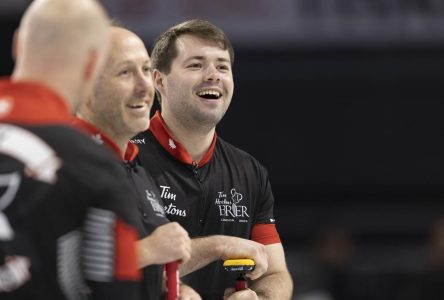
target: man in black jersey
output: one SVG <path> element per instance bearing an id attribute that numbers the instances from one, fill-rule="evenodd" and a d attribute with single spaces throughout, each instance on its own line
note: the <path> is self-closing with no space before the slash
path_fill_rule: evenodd
<path id="1" fill-rule="evenodd" d="M 120 27 L 112 26 L 110 48 L 107 60 L 91 95 L 80 108 L 78 113 L 79 119 L 75 120 L 76 124 L 87 131 L 94 140 L 108 148 L 115 153 L 127 173 L 130 184 L 138 196 L 137 200 L 140 211 L 137 215 L 139 220 L 138 229 L 141 237 L 146 237 L 139 242 L 140 252 L 140 266 L 144 268 L 144 280 L 143 299 L 161 299 L 163 264 L 178 260 L 185 262 L 189 259 L 191 248 L 188 233 L 176 222 L 170 223 L 166 217 L 158 189 L 151 177 L 140 165 L 136 159 L 138 147 L 129 140 L 137 134 L 147 129 L 150 123 L 149 114 L 154 98 L 154 88 L 151 73 L 151 62 L 147 51 L 141 39 L 130 31 Z M 185 296 L 183 291 L 181 297 Z"/>
<path id="2" fill-rule="evenodd" d="M 105 58 L 108 42 L 108 22 L 106 14 L 98 3 L 92 0 L 34 0 L 20 22 L 16 50 L 16 66 L 10 79 L 0 80 L 0 299 L 27 299 L 70 299 L 139 299 L 141 274 L 138 268 L 138 255 L 136 244 L 138 237 L 134 215 L 137 210 L 134 193 L 128 184 L 123 170 L 111 162 L 113 157 L 71 126 L 71 114 L 90 91 L 97 73 Z"/>
<path id="3" fill-rule="evenodd" d="M 231 299 L 290 299 L 292 291 L 292 281 L 286 266 L 283 248 L 275 226 L 273 211 L 274 201 L 266 169 L 250 155 L 226 142 L 216 135 L 215 127 L 227 110 L 233 94 L 232 64 L 235 56 L 230 42 L 221 29 L 207 21 L 191 20 L 172 27 L 158 37 L 152 52 L 154 84 L 160 98 L 161 110 L 151 120 L 150 129 L 133 139 L 140 147 L 139 157 L 144 168 L 150 171 L 160 190 L 167 217 L 180 223 L 189 233 L 192 238 L 192 258 L 182 269 L 185 273 L 198 269 L 183 279 L 205 299 L 220 299 L 224 294 Z M 256 262 L 256 269 L 248 275 L 252 279 L 250 289 L 234 293 L 229 287 L 234 286 L 235 275 L 224 272 L 221 261 L 228 258 L 253 258 Z"/>

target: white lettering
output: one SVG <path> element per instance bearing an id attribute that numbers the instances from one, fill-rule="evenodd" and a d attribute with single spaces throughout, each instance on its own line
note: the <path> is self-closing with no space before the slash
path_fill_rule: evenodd
<path id="1" fill-rule="evenodd" d="M 245 217 L 249 218 L 247 211 L 247 206 L 239 205 L 238 204 L 243 198 L 243 194 L 236 192 L 235 188 L 230 189 L 231 197 L 231 201 L 227 199 L 227 194 L 222 191 L 221 192 L 217 192 L 217 196 L 214 203 L 219 207 L 219 212 L 221 217 Z M 220 219 L 223 221 L 225 218 Z"/>
<path id="2" fill-rule="evenodd" d="M 249 215 L 247 213 L 247 207 L 245 206 L 239 206 L 242 208 L 241 217 L 249 217 Z"/>
<path id="3" fill-rule="evenodd" d="M 172 187 L 166 186 L 161 185 L 160 187 L 161 189 L 161 198 L 164 199 L 176 200 L 176 194 L 170 192 L 170 188 Z"/>
<path id="4" fill-rule="evenodd" d="M 232 207 L 229 205 L 219 205 L 220 212 L 220 216 L 223 216 L 228 217 L 229 215 L 233 217 L 235 217 L 234 213 L 233 215 Z"/>
<path id="5" fill-rule="evenodd" d="M 150 203 L 154 211 L 161 214 L 162 215 L 164 215 L 164 210 L 162 206 L 156 198 L 156 195 L 153 193 L 147 190 L 145 190 L 147 199 Z"/>
<path id="6" fill-rule="evenodd" d="M 227 199 L 219 200 L 221 199 L 216 199 L 215 202 L 216 205 L 231 205 L 231 202 L 226 200 Z"/>
<path id="7" fill-rule="evenodd" d="M 224 216 L 226 217 L 230 216 L 235 217 L 249 217 L 248 213 L 247 212 L 247 207 L 245 206 L 237 206 L 233 204 L 231 205 L 219 205 L 220 215 L 220 216 Z"/>
<path id="8" fill-rule="evenodd" d="M 186 211 L 187 210 L 182 210 L 177 208 L 176 206 L 171 203 L 167 206 L 165 206 L 165 211 L 167 214 L 180 216 L 185 217 L 187 216 Z"/>
<path id="9" fill-rule="evenodd" d="M 141 138 L 143 139 L 134 139 L 130 140 L 131 143 L 138 144 L 145 144 L 145 138 Z"/>

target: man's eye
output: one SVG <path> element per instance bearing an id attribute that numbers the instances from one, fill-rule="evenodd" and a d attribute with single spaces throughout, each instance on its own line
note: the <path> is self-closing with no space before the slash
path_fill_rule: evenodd
<path id="1" fill-rule="evenodd" d="M 151 75 L 151 72 L 153 70 L 149 67 L 145 67 L 144 66 L 143 71 L 146 75 Z"/>
<path id="2" fill-rule="evenodd" d="M 218 69 L 226 71 L 230 70 L 230 68 L 226 65 L 220 65 L 218 68 Z"/>
<path id="3" fill-rule="evenodd" d="M 191 64 L 187 67 L 190 68 L 200 68 L 201 66 L 201 64 L 199 63 L 195 63 Z"/>
<path id="4" fill-rule="evenodd" d="M 121 76 L 125 76 L 129 74 L 129 71 L 127 70 L 121 70 L 118 75 Z"/>

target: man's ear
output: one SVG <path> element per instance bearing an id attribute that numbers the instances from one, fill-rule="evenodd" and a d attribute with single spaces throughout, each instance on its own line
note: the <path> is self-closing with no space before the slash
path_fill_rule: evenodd
<path id="1" fill-rule="evenodd" d="M 19 29 L 16 29 L 14 32 L 13 36 L 12 47 L 11 52 L 13 60 L 16 61 L 17 57 L 18 49 L 19 51 L 18 39 L 19 33 Z"/>
<path id="2" fill-rule="evenodd" d="M 83 77 L 84 81 L 89 81 L 93 80 L 95 75 L 97 71 L 96 69 L 98 65 L 99 56 L 97 52 L 98 51 L 92 50 L 89 54 L 83 72 Z"/>
<path id="3" fill-rule="evenodd" d="M 154 85 L 155 89 L 162 93 L 164 92 L 164 74 L 157 69 L 154 69 L 153 73 L 153 77 Z"/>

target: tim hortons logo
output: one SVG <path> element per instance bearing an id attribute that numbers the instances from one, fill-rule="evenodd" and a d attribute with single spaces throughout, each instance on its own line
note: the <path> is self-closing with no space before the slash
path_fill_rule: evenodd
<path id="1" fill-rule="evenodd" d="M 166 201 L 164 201 L 165 203 L 170 202 L 168 205 L 165 205 L 165 210 L 166 214 L 170 215 L 174 215 L 184 217 L 188 216 L 187 215 L 186 210 L 177 208 L 177 206 L 172 202 L 170 200 L 176 201 L 176 194 L 171 191 L 171 187 L 169 186 L 160 185 L 161 191 L 161 198 Z"/>

